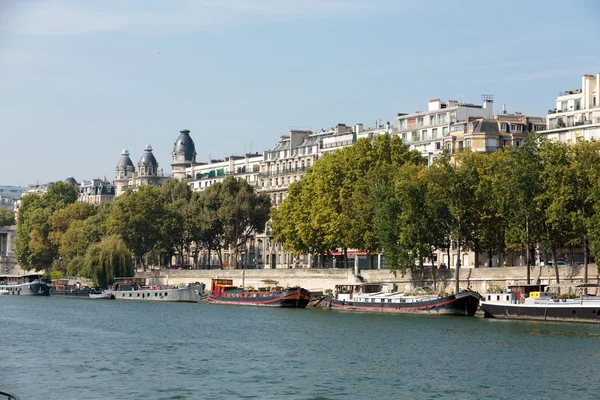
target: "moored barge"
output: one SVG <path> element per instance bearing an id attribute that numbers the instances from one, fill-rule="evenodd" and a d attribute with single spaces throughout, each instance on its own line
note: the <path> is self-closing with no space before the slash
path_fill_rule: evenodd
<path id="1" fill-rule="evenodd" d="M 551 285 L 545 288 L 546 285 L 540 285 L 539 290 L 535 290 L 536 285 L 512 285 L 501 293 L 492 293 L 486 294 L 485 300 L 481 302 L 481 308 L 486 318 L 510 319 L 551 321 L 600 323 L 600 297 L 591 294 L 592 289 L 599 290 L 600 284 L 559 284 Z M 560 289 L 565 289 L 566 293 L 560 293 Z"/>
<path id="2" fill-rule="evenodd" d="M 384 290 L 386 283 L 368 283 L 364 284 L 344 284 L 335 286 L 334 295 L 328 303 L 328 309 L 335 310 L 379 312 L 421 314 L 473 316 L 477 310 L 481 296 L 475 291 L 465 290 L 455 294 L 438 294 L 426 288 L 416 288 L 413 293 L 408 293 Z"/>
<path id="3" fill-rule="evenodd" d="M 41 280 L 39 274 L 31 274 L 22 276 L 4 275 L 0 275 L 0 290 L 8 295 L 18 295 L 41 296 L 48 296 L 50 292 L 50 289 L 47 283 Z"/>
<path id="4" fill-rule="evenodd" d="M 311 299 L 311 295 L 309 291 L 303 288 L 298 287 L 286 288 L 275 285 L 257 289 L 232 286 L 234 282 L 230 279 L 212 279 L 211 284 L 211 290 L 208 296 L 208 302 L 214 304 L 238 305 L 253 306 L 277 307 L 292 308 L 305 308 Z"/>

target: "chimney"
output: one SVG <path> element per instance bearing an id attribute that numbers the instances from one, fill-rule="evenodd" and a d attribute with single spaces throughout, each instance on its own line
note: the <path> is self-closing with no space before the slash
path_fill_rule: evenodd
<path id="1" fill-rule="evenodd" d="M 506 113 L 506 106 L 507 105 L 503 104 L 502 109 L 502 115 L 506 115 L 507 111 Z"/>
<path id="2" fill-rule="evenodd" d="M 389 130 L 390 128 L 390 123 L 388 120 L 385 125 L 385 128 Z"/>

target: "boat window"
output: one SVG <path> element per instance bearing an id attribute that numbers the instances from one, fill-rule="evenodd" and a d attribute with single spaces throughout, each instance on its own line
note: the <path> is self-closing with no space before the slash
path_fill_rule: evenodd
<path id="1" fill-rule="evenodd" d="M 137 293 L 137 297 L 140 297 L 140 293 Z"/>
<path id="2" fill-rule="evenodd" d="M 157 297 L 158 293 L 155 293 L 155 297 Z"/>
<path id="3" fill-rule="evenodd" d="M 164 297 L 168 296 L 168 292 L 165 292 L 164 296 L 166 296 Z"/>

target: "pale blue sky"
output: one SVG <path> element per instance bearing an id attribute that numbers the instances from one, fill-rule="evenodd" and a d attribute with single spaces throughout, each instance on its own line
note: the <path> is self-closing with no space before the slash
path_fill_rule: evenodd
<path id="1" fill-rule="evenodd" d="M 258 0 L 132 1 L 0 1 L 0 184 L 24 184 L 60 180 L 72 175 L 78 180 L 106 176 L 111 180 L 122 149 L 128 148 L 136 165 L 147 143 L 152 145 L 160 166 L 170 173 L 170 152 L 180 129 L 189 128 L 196 145 L 199 161 L 270 148 L 291 128 L 322 129 L 339 123 L 373 125 L 376 120 L 393 122 L 397 113 L 424 110 L 430 98 L 455 99 L 478 103 L 482 93 L 495 95 L 495 111 L 505 102 L 507 109 L 544 117 L 559 91 L 579 88 L 582 73 L 600 73 L 600 2 L 589 0 L 555 2 L 543 1 Z"/>

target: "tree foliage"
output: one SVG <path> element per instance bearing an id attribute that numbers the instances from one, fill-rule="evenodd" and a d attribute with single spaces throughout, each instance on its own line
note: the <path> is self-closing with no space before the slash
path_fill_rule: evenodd
<path id="1" fill-rule="evenodd" d="M 101 242 L 91 245 L 88 249 L 83 260 L 83 268 L 80 272 L 80 275 L 93 279 L 95 284 L 101 287 L 105 288 L 114 281 L 115 277 L 133 277 L 134 271 L 132 261 L 132 254 L 122 239 L 117 235 L 113 235 L 103 238 Z"/>
<path id="2" fill-rule="evenodd" d="M 1 208 L 0 209 L 0 227 L 3 227 L 13 225 L 15 222 L 15 218 L 14 213 L 5 209 Z"/>

